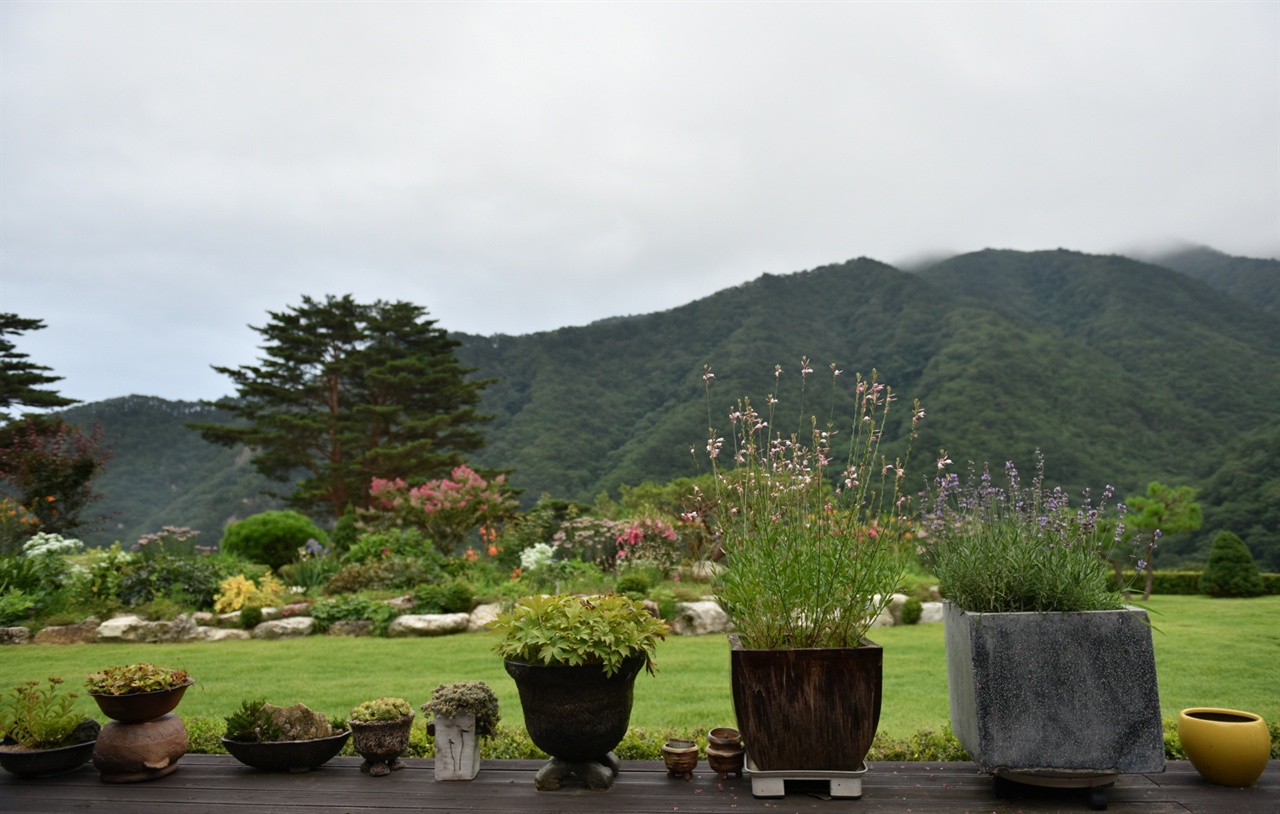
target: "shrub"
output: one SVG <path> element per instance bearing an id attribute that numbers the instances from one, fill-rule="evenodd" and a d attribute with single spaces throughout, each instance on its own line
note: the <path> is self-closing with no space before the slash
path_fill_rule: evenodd
<path id="1" fill-rule="evenodd" d="M 413 593 L 415 603 L 413 609 L 415 613 L 429 614 L 470 612 L 474 602 L 474 592 L 468 584 L 459 580 L 453 580 L 445 583 L 424 584 L 415 589 Z"/>
<path id="2" fill-rule="evenodd" d="M 336 523 L 330 537 L 330 544 L 331 553 L 335 555 L 341 555 L 348 551 L 357 541 L 359 533 L 356 513 L 349 506 L 347 511 Z"/>
<path id="3" fill-rule="evenodd" d="M 180 603 L 186 602 L 200 609 L 212 609 L 223 574 L 217 563 L 209 558 L 184 556 L 160 553 L 150 557 L 134 560 L 120 578 L 116 594 L 119 600 L 130 607 L 145 604 L 160 598 L 169 598 Z"/>
<path id="4" fill-rule="evenodd" d="M 633 599 L 643 599 L 652 588 L 652 581 L 647 574 L 638 570 L 626 572 L 617 578 L 615 588 L 617 593 L 625 595 Z"/>
<path id="5" fill-rule="evenodd" d="M 923 604 L 920 599 L 914 596 L 909 596 L 903 607 L 902 616 L 903 623 L 907 625 L 913 625 L 918 623 L 923 613 Z"/>
<path id="6" fill-rule="evenodd" d="M 330 594 L 354 593 L 365 590 L 378 589 L 396 590 L 411 588 L 421 583 L 437 581 L 442 569 L 434 559 L 428 560 L 415 557 L 387 556 L 344 566 L 329 581 L 325 590 Z"/>
<path id="7" fill-rule="evenodd" d="M 1197 595 L 1201 593 L 1200 589 L 1201 571 L 1191 571 L 1155 570 L 1153 576 L 1152 593 L 1160 595 Z M 1137 575 L 1133 570 L 1126 570 L 1123 577 L 1125 585 L 1134 585 Z"/>
<path id="8" fill-rule="evenodd" d="M 1215 537 L 1206 567 L 1200 581 L 1200 591 L 1214 597 L 1246 597 L 1263 595 L 1266 591 L 1259 570 L 1246 545 L 1239 537 L 1228 531 L 1222 531 Z"/>
<path id="9" fill-rule="evenodd" d="M 238 622 L 241 629 L 248 630 L 252 630 L 263 622 L 263 613 L 261 607 L 254 605 L 248 605 L 240 608 Z"/>
<path id="10" fill-rule="evenodd" d="M 336 621 L 368 620 L 373 622 L 373 632 L 378 635 L 385 635 L 390 624 L 397 615 L 396 609 L 385 602 L 349 594 L 314 602 L 309 611 L 317 632 L 324 632 Z"/>
<path id="11" fill-rule="evenodd" d="M 307 517 L 295 511 L 268 511 L 229 525 L 219 545 L 222 550 L 277 569 L 293 560 L 296 556 L 298 549 L 306 546 L 309 540 L 317 540 L 325 544 L 328 536 Z"/>
<path id="12" fill-rule="evenodd" d="M 269 573 L 259 577 L 256 583 L 243 574 L 239 574 L 226 578 L 219 583 L 217 595 L 213 607 L 216 612 L 221 613 L 235 612 L 248 606 L 271 607 L 282 605 L 287 595 L 284 586 Z"/>

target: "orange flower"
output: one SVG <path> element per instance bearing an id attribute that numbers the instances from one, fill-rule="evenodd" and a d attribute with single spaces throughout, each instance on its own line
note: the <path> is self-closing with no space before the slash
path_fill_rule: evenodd
<path id="1" fill-rule="evenodd" d="M 492 557 L 496 557 L 500 553 L 501 549 L 493 544 L 489 544 L 487 551 L 488 556 Z"/>
<path id="2" fill-rule="evenodd" d="M 468 548 L 465 553 L 464 557 L 466 561 L 470 562 L 474 562 L 478 559 L 478 555 L 476 551 L 472 548 Z"/>
<path id="3" fill-rule="evenodd" d="M 522 568 L 516 568 L 511 574 L 511 580 L 515 581 L 521 577 L 522 573 Z"/>

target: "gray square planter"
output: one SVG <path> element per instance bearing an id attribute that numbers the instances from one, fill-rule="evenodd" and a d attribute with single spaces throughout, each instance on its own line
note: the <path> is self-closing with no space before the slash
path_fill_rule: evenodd
<path id="1" fill-rule="evenodd" d="M 968 613 L 947 602 L 944 611 L 951 722 L 954 733 L 984 773 L 1100 774 L 1160 772 L 1164 770 L 1164 745 L 1151 633 L 1145 612 L 1136 609 L 1069 613 Z"/>

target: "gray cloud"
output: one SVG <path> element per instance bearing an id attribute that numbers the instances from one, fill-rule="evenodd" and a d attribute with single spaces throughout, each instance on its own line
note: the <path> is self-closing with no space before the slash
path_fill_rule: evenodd
<path id="1" fill-rule="evenodd" d="M 1249 256 L 1280 255 L 1280 6 L 1273 3 L 274 3 L 10 2 L 1 3 L 0 309 L 47 320 L 49 329 L 21 338 L 19 347 L 63 376 L 62 393 L 88 401 L 136 392 L 176 398 L 216 398 L 230 389 L 208 366 L 252 363 L 257 335 L 246 329 L 309 293 L 418 301 L 449 330 L 516 334 L 675 306 L 768 271 L 782 273 L 863 255 L 893 262 L 931 252 L 1066 247 L 1100 253 L 1186 240 Z"/>

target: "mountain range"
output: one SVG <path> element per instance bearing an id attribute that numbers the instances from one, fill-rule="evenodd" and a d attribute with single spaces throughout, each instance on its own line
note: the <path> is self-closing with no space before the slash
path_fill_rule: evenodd
<path id="1" fill-rule="evenodd" d="M 703 449 L 709 428 L 726 435 L 729 408 L 743 395 L 760 404 L 773 391 L 841 421 L 853 414 L 848 392 L 830 392 L 828 363 L 887 382 L 900 397 L 884 440 L 891 455 L 905 453 L 910 403 L 918 399 L 926 413 L 913 446 L 913 478 L 931 475 L 943 448 L 956 465 L 1013 462 L 1026 474 L 1043 454 L 1046 481 L 1076 492 L 1112 485 L 1119 496 L 1141 493 L 1151 480 L 1200 487 L 1206 520 L 1202 532 L 1166 542 L 1167 561 L 1203 559 L 1211 534 L 1227 527 L 1244 537 L 1263 565 L 1280 571 L 1280 455 L 1267 453 L 1280 445 L 1280 261 L 1232 257 L 1203 247 L 1143 258 L 1055 250 L 1029 252 L 991 249 L 952 257 L 907 271 L 866 257 L 785 275 L 767 275 L 676 308 L 522 336 L 457 334 L 459 360 L 493 383 L 485 389 L 481 410 L 494 416 L 474 465 L 509 471 L 527 506 L 541 495 L 588 501 L 619 486 L 691 476 L 707 469 L 689 451 Z M 64 412 L 71 421 L 100 421 L 115 442 L 116 456 L 99 484 L 111 522 L 87 541 L 131 540 L 164 524 L 192 526 L 215 538 L 224 522 L 275 505 L 262 491 L 284 488 L 254 474 L 246 452 L 207 445 L 185 423 L 227 419 L 205 405 L 133 396 L 74 407 Z M 816 371 L 800 393 L 799 363 L 804 356 Z M 787 425 L 801 417 L 798 408 L 778 419 Z"/>

